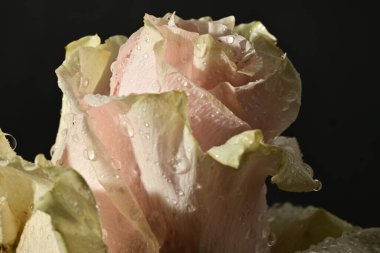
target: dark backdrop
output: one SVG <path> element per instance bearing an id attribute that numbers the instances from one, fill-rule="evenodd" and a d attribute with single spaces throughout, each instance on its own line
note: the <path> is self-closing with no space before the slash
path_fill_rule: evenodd
<path id="1" fill-rule="evenodd" d="M 159 16 L 174 10 L 183 18 L 201 17 L 207 15 L 218 18 L 233 14 L 239 23 L 260 19 L 279 40 L 279 45 L 288 55 L 300 73 L 303 81 L 303 102 L 298 119 L 285 134 L 289 136 L 296 136 L 300 143 L 306 161 L 313 167 L 317 177 L 323 182 L 323 191 L 302 194 L 284 193 L 272 186 L 269 190 L 269 203 L 289 200 L 297 204 L 321 206 L 354 223 L 363 226 L 380 226 L 379 187 L 379 174 L 380 134 L 378 94 L 371 63 L 373 51 L 370 47 L 369 8 L 364 4 L 351 4 L 324 3 L 320 1 L 250 1 L 232 0 L 225 3 L 218 1 L 187 1 L 129 0 L 122 1 L 110 0 L 64 1 L 33 0 L 27 1 L 3 1 L 0 7 L 0 29 L 1 33 L 0 48 L 0 129 L 16 136 L 18 143 L 17 152 L 30 160 L 39 152 L 47 154 L 54 141 L 59 119 L 61 93 L 57 86 L 54 71 L 64 59 L 64 46 L 69 42 L 85 35 L 98 33 L 102 38 L 117 34 L 129 35 L 140 27 L 145 12 Z"/>

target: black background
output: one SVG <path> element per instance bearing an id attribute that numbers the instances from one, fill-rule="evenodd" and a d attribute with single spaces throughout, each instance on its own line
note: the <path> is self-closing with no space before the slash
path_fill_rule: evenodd
<path id="1" fill-rule="evenodd" d="M 379 205 L 380 189 L 379 157 L 380 151 L 378 83 L 374 77 L 376 73 L 371 70 L 375 61 L 370 42 L 378 31 L 370 29 L 370 8 L 363 3 L 343 4 L 314 1 L 248 1 L 232 0 L 225 3 L 218 1 L 168 1 L 147 0 L 119 1 L 113 0 L 61 1 L 36 0 L 32 1 L 3 1 L 0 7 L 0 129 L 17 137 L 18 143 L 17 152 L 30 160 L 39 152 L 49 154 L 50 147 L 54 142 L 59 120 L 61 93 L 57 86 L 54 71 L 64 59 L 64 46 L 71 41 L 83 36 L 98 33 L 103 39 L 116 34 L 129 35 L 141 26 L 144 12 L 158 16 L 174 11 L 183 18 L 194 18 L 209 15 L 216 19 L 235 14 L 238 23 L 261 20 L 278 39 L 279 45 L 288 55 L 300 73 L 303 83 L 303 102 L 298 119 L 284 134 L 298 139 L 304 154 L 304 160 L 313 167 L 316 175 L 323 183 L 323 188 L 320 192 L 304 193 L 284 193 L 271 186 L 269 192 L 269 203 L 288 200 L 298 204 L 322 206 L 348 221 L 365 227 L 380 226 L 380 209 Z"/>

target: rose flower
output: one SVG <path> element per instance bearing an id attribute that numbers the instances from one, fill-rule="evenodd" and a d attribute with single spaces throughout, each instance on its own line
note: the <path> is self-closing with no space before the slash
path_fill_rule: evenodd
<path id="1" fill-rule="evenodd" d="M 128 39 L 122 36 L 111 37 L 102 45 L 98 36 L 87 36 L 66 46 L 66 60 L 57 70 L 59 86 L 63 92 L 63 101 L 59 131 L 54 148 L 52 161 L 57 164 L 73 168 L 83 176 L 94 194 L 98 208 L 104 239 L 110 253 L 127 252 L 136 253 L 221 252 L 266 252 L 272 243 L 273 237 L 268 224 L 265 179 L 269 176 L 282 189 L 292 191 L 311 191 L 320 187 L 320 181 L 314 180 L 311 168 L 303 162 L 296 140 L 279 136 L 295 119 L 299 111 L 301 86 L 299 75 L 287 57 L 276 45 L 276 40 L 259 21 L 235 26 L 234 16 L 215 21 L 208 17 L 197 20 L 183 20 L 174 14 L 168 14 L 161 18 L 145 15 L 144 26 Z"/>

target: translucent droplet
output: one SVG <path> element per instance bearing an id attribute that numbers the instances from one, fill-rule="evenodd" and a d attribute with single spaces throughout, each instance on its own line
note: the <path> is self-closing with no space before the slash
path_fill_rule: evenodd
<path id="1" fill-rule="evenodd" d="M 184 192 L 181 190 L 179 191 L 178 192 L 179 197 L 180 196 L 184 196 Z"/>
<path id="2" fill-rule="evenodd" d="M 89 160 L 91 161 L 95 160 L 95 153 L 93 149 L 89 148 L 87 149 L 85 149 L 84 152 L 84 157 Z"/>
<path id="3" fill-rule="evenodd" d="M 15 150 L 17 146 L 17 141 L 15 137 L 10 134 L 6 133 L 4 133 L 4 135 L 8 142 L 10 146 L 13 150 Z"/>
<path id="4" fill-rule="evenodd" d="M 182 77 L 178 77 L 177 80 L 178 81 L 182 81 Z"/>
<path id="5" fill-rule="evenodd" d="M 312 190 L 316 191 L 320 191 L 322 188 L 322 182 L 320 180 L 316 179 L 313 181 L 316 183 L 316 187 Z"/>
<path id="6" fill-rule="evenodd" d="M 120 179 L 120 177 L 117 173 L 116 175 L 114 175 L 115 180 L 116 179 Z"/>
<path id="7" fill-rule="evenodd" d="M 274 246 L 277 240 L 275 233 L 271 232 L 268 237 L 267 241 L 267 245 L 270 247 Z"/>
<path id="8" fill-rule="evenodd" d="M 139 44 L 137 47 L 137 50 L 141 50 L 141 46 Z"/>
<path id="9" fill-rule="evenodd" d="M 289 106 L 287 105 L 284 106 L 280 109 L 283 111 L 287 111 L 289 108 Z"/>
<path id="10" fill-rule="evenodd" d="M 202 185 L 200 184 L 196 184 L 195 188 L 199 190 L 200 189 L 202 189 Z"/>
<path id="11" fill-rule="evenodd" d="M 148 122 L 145 122 L 144 125 L 145 127 L 149 127 L 150 126 Z"/>
<path id="12" fill-rule="evenodd" d="M 61 133 L 62 137 L 66 137 L 68 132 L 67 128 L 66 128 L 64 129 L 63 129 Z"/>
<path id="13" fill-rule="evenodd" d="M 53 146 L 50 148 L 50 156 L 53 157 L 54 153 L 56 148 L 55 145 L 51 145 Z"/>
<path id="14" fill-rule="evenodd" d="M 112 162 L 112 165 L 115 169 L 120 170 L 122 166 L 122 164 L 120 160 L 116 159 L 112 159 L 111 164 Z"/>
<path id="15" fill-rule="evenodd" d="M 190 212 L 195 212 L 196 210 L 197 209 L 193 206 L 189 204 L 186 206 L 187 211 Z"/>
<path id="16" fill-rule="evenodd" d="M 228 44 L 232 44 L 234 41 L 234 37 L 232 36 L 228 36 L 226 40 Z"/>
<path id="17" fill-rule="evenodd" d="M 187 87 L 188 86 L 188 82 L 186 80 L 183 84 L 184 87 Z"/>
<path id="18" fill-rule="evenodd" d="M 150 135 L 149 134 L 145 134 L 145 137 L 148 141 L 150 139 Z"/>
<path id="19" fill-rule="evenodd" d="M 293 91 L 289 91 L 287 95 L 286 96 L 286 101 L 288 102 L 292 102 L 296 100 L 298 96 L 297 92 Z"/>
<path id="20" fill-rule="evenodd" d="M 84 87 L 87 87 L 89 84 L 89 80 L 85 78 L 84 77 L 81 81 L 81 85 Z"/>
<path id="21" fill-rule="evenodd" d="M 148 58 L 148 54 L 144 54 L 143 56 L 145 60 L 146 59 Z"/>
<path id="22" fill-rule="evenodd" d="M 76 134 L 75 134 L 72 136 L 72 140 L 75 142 L 79 142 L 79 140 L 80 140 L 78 135 Z"/>

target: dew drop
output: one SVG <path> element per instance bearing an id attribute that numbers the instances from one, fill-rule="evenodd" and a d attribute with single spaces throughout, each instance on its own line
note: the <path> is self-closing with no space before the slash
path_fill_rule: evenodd
<path id="1" fill-rule="evenodd" d="M 181 190 L 179 191 L 178 192 L 179 197 L 180 196 L 184 196 L 184 192 Z"/>
<path id="2" fill-rule="evenodd" d="M 54 153 L 56 148 L 55 145 L 52 145 L 50 149 L 50 157 L 53 157 Z"/>
<path id="3" fill-rule="evenodd" d="M 145 134 L 145 137 L 148 141 L 150 139 L 150 135 L 149 134 Z"/>
<path id="4" fill-rule="evenodd" d="M 145 122 L 144 125 L 145 127 L 149 127 L 150 126 L 148 122 Z"/>
<path id="5" fill-rule="evenodd" d="M 293 91 L 289 91 L 287 95 L 286 96 L 286 101 L 288 102 L 292 102 L 296 100 L 298 96 L 297 92 Z"/>
<path id="6" fill-rule="evenodd" d="M 195 188 L 199 190 L 202 189 L 202 185 L 201 184 L 197 184 L 196 183 Z"/>
<path id="7" fill-rule="evenodd" d="M 85 78 L 81 80 L 81 84 L 83 87 L 87 87 L 89 84 L 89 83 L 88 79 Z"/>
<path id="8" fill-rule="evenodd" d="M 186 206 L 187 211 L 190 212 L 195 212 L 196 210 L 197 209 L 193 206 L 189 204 Z"/>
<path id="9" fill-rule="evenodd" d="M 312 190 L 316 191 L 320 191 L 322 188 L 322 182 L 320 180 L 316 179 L 313 181 L 316 183 L 316 187 Z"/>
<path id="10" fill-rule="evenodd" d="M 143 55 L 144 59 L 147 59 L 149 57 L 147 56 L 149 55 L 145 54 Z"/>
<path id="11" fill-rule="evenodd" d="M 267 241 L 267 245 L 270 247 L 274 246 L 277 240 L 275 233 L 271 232 L 268 237 Z"/>
<path id="12" fill-rule="evenodd" d="M 116 175 L 114 175 L 115 180 L 116 179 L 120 179 L 120 177 L 117 173 Z"/>
<path id="13" fill-rule="evenodd" d="M 232 44 L 234 41 L 234 37 L 232 36 L 228 36 L 226 40 L 228 44 Z"/>
<path id="14" fill-rule="evenodd" d="M 13 150 L 15 150 L 17 146 L 17 141 L 15 137 L 10 134 L 6 133 L 4 133 L 4 135 L 8 142 L 10 146 Z"/>
<path id="15" fill-rule="evenodd" d="M 75 133 L 72 137 L 72 140 L 75 142 L 79 143 L 79 136 L 76 134 Z"/>
<path id="16" fill-rule="evenodd" d="M 87 149 L 85 149 L 84 152 L 84 157 L 89 160 L 91 161 L 95 160 L 95 153 L 93 149 L 89 148 Z"/>
<path id="17" fill-rule="evenodd" d="M 183 84 L 184 87 L 187 87 L 188 86 L 188 82 L 186 80 Z"/>
<path id="18" fill-rule="evenodd" d="M 141 46 L 139 44 L 137 47 L 137 50 L 141 50 Z"/>
<path id="19" fill-rule="evenodd" d="M 178 81 L 182 81 L 182 77 L 178 77 L 177 80 Z"/>
<path id="20" fill-rule="evenodd" d="M 122 164 L 120 160 L 116 159 L 112 159 L 111 163 L 112 165 L 115 169 L 120 170 L 122 166 Z"/>

